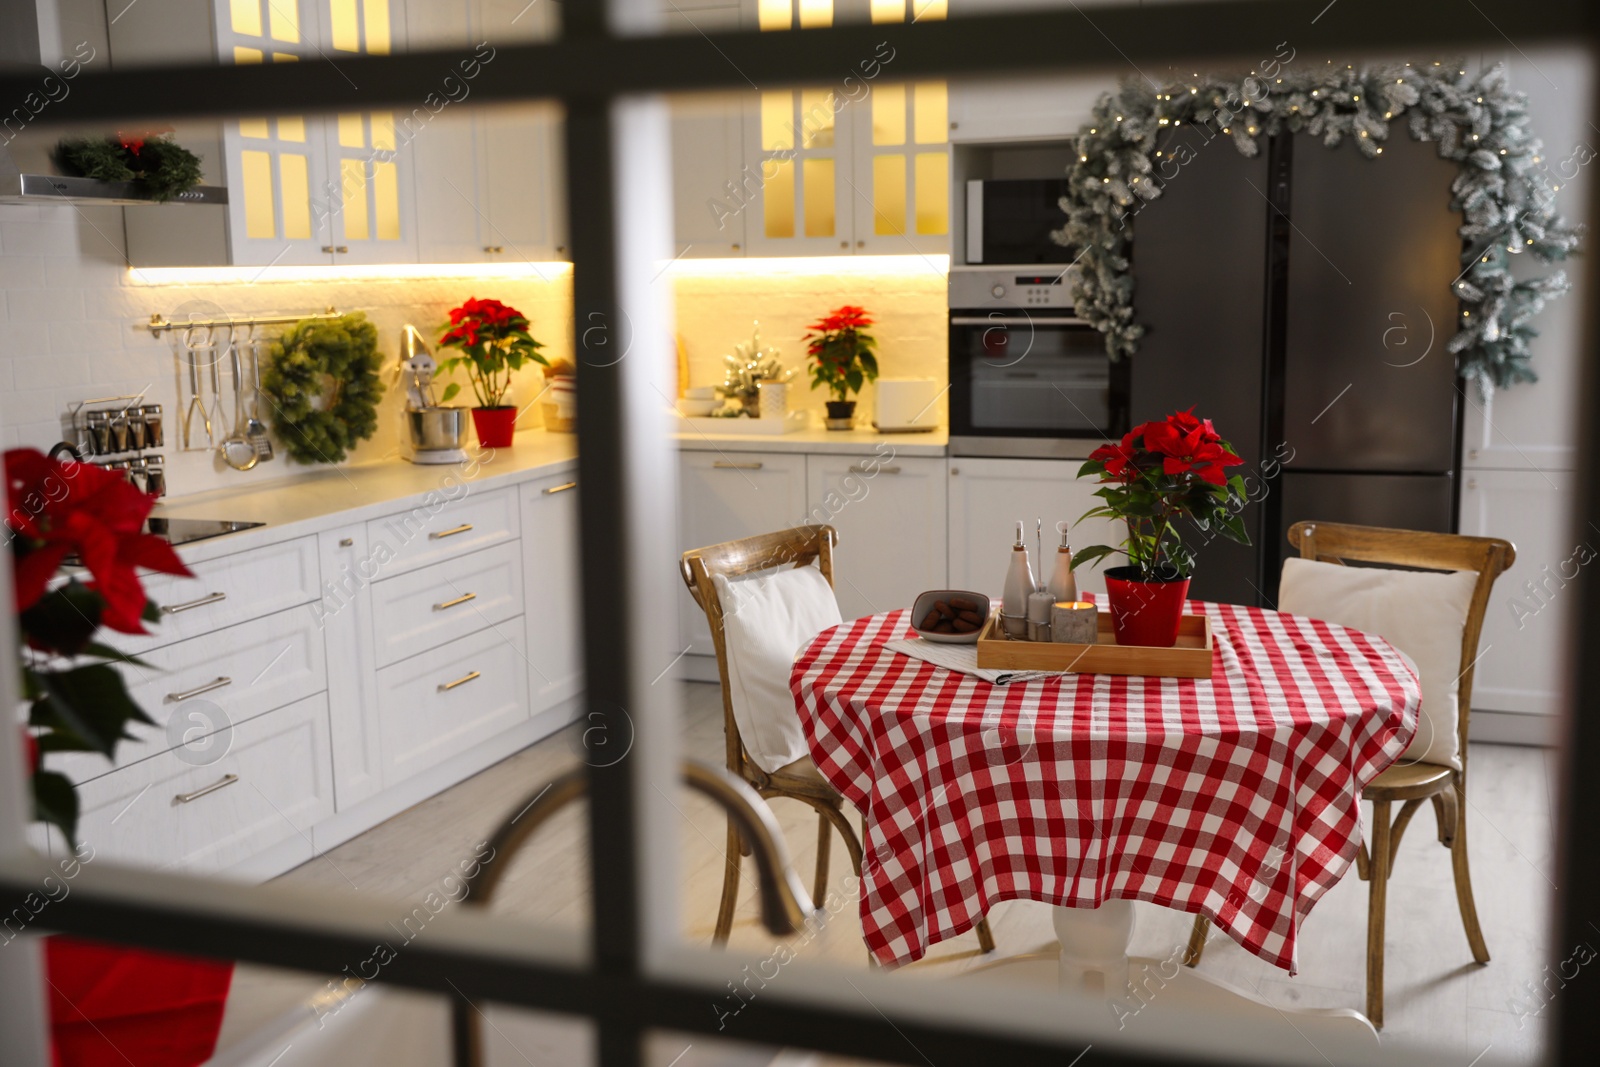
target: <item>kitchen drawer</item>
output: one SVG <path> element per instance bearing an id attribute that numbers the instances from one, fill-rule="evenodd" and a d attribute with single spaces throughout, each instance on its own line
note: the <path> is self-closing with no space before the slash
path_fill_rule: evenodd
<path id="1" fill-rule="evenodd" d="M 373 586 L 371 619 L 379 668 L 523 614 L 523 597 L 520 541 L 513 541 L 430 565 Z"/>
<path id="2" fill-rule="evenodd" d="M 458 640 L 378 671 L 378 701 L 382 730 L 384 782 L 388 787 L 502 732 L 528 718 L 527 667 L 524 650 L 525 626 L 521 616 L 499 626 Z"/>
<path id="3" fill-rule="evenodd" d="M 175 868 L 205 874 L 220 872 L 288 839 L 308 835 L 311 826 L 334 812 L 326 696 L 319 694 L 234 726 L 225 751 L 203 764 L 185 761 L 185 750 L 179 748 L 80 785 L 79 837 L 100 855 L 152 868 Z"/>
<path id="4" fill-rule="evenodd" d="M 118 744 L 115 765 L 96 753 L 66 753 L 50 756 L 51 767 L 80 783 L 186 743 L 190 759 L 202 759 L 216 743 L 217 731 L 326 689 L 326 665 L 322 632 L 309 609 L 303 606 L 157 649 L 140 657 L 151 667 L 123 665 L 119 668 L 135 702 L 157 723 L 130 725 L 135 738 Z"/>
<path id="5" fill-rule="evenodd" d="M 370 558 L 378 562 L 377 580 L 389 579 L 428 565 L 518 538 L 517 498 L 514 488 L 487 492 L 468 491 L 452 501 L 441 494 L 409 511 L 370 521 L 367 525 Z"/>
<path id="6" fill-rule="evenodd" d="M 317 600 L 322 595 L 315 537 L 304 537 L 230 555 L 193 565 L 193 579 L 150 573 L 142 577 L 147 596 L 162 608 L 160 621 L 148 625 L 149 635 L 109 635 L 111 645 L 141 656 L 148 650 Z"/>

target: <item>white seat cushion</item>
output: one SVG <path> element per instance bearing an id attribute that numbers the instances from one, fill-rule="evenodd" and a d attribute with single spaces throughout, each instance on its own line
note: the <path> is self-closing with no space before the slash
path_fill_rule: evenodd
<path id="1" fill-rule="evenodd" d="M 832 589 L 817 567 L 807 566 L 766 573 L 732 581 L 718 574 L 713 580 L 723 609 L 731 704 L 747 755 L 759 768 L 770 773 L 809 755 L 788 683 L 796 653 L 820 632 L 843 621 Z"/>
<path id="2" fill-rule="evenodd" d="M 1316 618 L 1380 636 L 1404 653 L 1417 667 L 1421 682 L 1422 702 L 1417 731 L 1400 762 L 1423 762 L 1460 768 L 1458 725 L 1462 639 L 1478 575 L 1474 572 L 1425 572 L 1341 565 L 1291 557 L 1284 562 L 1278 597 L 1279 611 Z"/>

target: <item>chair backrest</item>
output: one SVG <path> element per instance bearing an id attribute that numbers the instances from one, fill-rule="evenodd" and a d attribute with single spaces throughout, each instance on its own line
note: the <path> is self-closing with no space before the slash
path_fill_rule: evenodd
<path id="1" fill-rule="evenodd" d="M 816 562 L 825 580 L 833 586 L 833 551 L 838 535 L 832 526 L 813 524 L 685 551 L 680 560 L 680 573 L 691 595 L 703 610 L 709 624 L 718 665 L 723 701 L 727 765 L 730 772 L 753 781 L 760 775 L 746 757 L 733 711 L 724 625 L 724 611 L 713 580 L 719 574 L 729 579 L 784 566 L 803 567 Z"/>
<path id="2" fill-rule="evenodd" d="M 1460 756 L 1465 767 L 1469 729 L 1472 687 L 1483 621 L 1494 581 L 1516 561 L 1514 544 L 1502 539 L 1302 520 L 1289 528 L 1288 539 L 1304 559 L 1340 564 L 1350 561 L 1429 570 L 1476 572 L 1477 579 L 1464 627 L 1458 681 L 1459 706 L 1458 731 Z"/>

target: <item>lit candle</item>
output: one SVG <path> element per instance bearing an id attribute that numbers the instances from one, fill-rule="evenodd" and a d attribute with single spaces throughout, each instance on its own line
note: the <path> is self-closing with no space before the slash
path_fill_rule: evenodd
<path id="1" fill-rule="evenodd" d="M 1054 602 L 1051 611 L 1051 633 L 1053 642 L 1079 644 L 1097 644 L 1099 627 L 1098 610 L 1094 604 L 1080 601 L 1064 602 Z"/>

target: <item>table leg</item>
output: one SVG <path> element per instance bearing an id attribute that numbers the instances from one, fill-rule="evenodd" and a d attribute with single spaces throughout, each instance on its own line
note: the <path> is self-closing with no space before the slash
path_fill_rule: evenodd
<path id="1" fill-rule="evenodd" d="M 1126 992 L 1129 970 L 1128 950 L 1131 943 L 1134 913 L 1132 901 L 1108 900 L 1095 909 L 1060 907 L 1053 908 L 1053 924 L 1061 946 L 1060 977 L 1062 989 L 1077 989 L 1092 995 L 1108 998 L 1120 997 Z"/>

